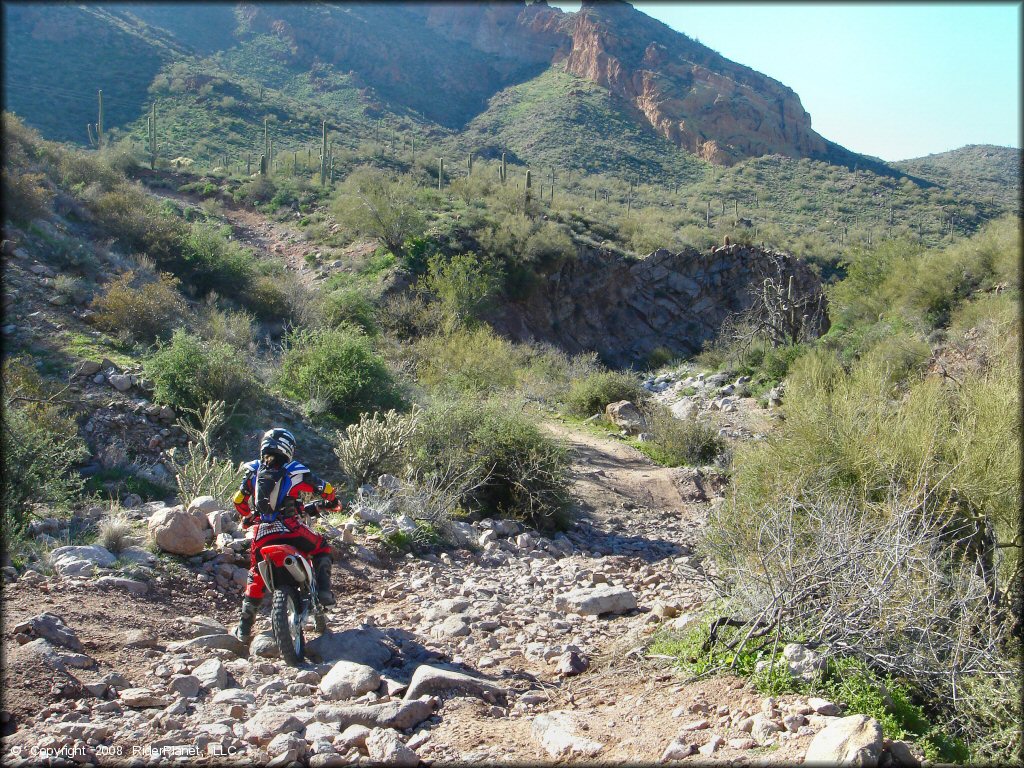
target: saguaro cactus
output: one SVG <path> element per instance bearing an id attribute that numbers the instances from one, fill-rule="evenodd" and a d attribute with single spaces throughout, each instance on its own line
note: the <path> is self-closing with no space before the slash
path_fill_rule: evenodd
<path id="1" fill-rule="evenodd" d="M 503 184 L 507 181 L 507 173 L 506 154 L 504 151 L 501 156 L 500 175 L 500 182 Z"/>
<path id="2" fill-rule="evenodd" d="M 103 128 L 104 121 L 103 118 L 103 93 L 101 88 L 98 92 L 98 111 L 97 134 L 97 143 L 99 148 L 102 149 L 104 145 Z"/>
<path id="3" fill-rule="evenodd" d="M 327 180 L 328 160 L 327 151 L 328 153 L 327 142 L 327 128 L 326 121 L 322 121 L 322 139 L 320 163 L 320 177 L 321 185 L 326 184 Z"/>
<path id="4" fill-rule="evenodd" d="M 154 170 L 157 162 L 157 115 L 156 102 L 154 101 L 151 108 L 151 115 L 149 121 L 150 135 L 149 133 L 150 151 L 150 158 L 151 170 Z"/>
<path id="5" fill-rule="evenodd" d="M 443 158 L 439 158 L 438 173 L 438 187 L 439 191 L 443 189 L 444 169 L 444 162 Z"/>
<path id="6" fill-rule="evenodd" d="M 93 129 L 93 123 L 87 123 L 87 132 L 90 146 L 94 147 L 98 146 Z"/>
<path id="7" fill-rule="evenodd" d="M 473 154 L 472 152 L 468 154 L 467 163 L 467 171 L 468 175 L 472 175 L 473 167 Z"/>
<path id="8" fill-rule="evenodd" d="M 530 196 L 532 184 L 532 177 L 531 172 L 529 169 L 526 171 L 525 184 L 525 201 L 528 206 L 530 200 Z"/>
<path id="9" fill-rule="evenodd" d="M 267 158 L 265 154 L 261 154 L 260 159 L 260 175 L 266 176 L 267 172 Z"/>

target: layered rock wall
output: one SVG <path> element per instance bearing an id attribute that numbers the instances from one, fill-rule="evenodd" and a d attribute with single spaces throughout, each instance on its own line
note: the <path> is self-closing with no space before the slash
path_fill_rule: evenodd
<path id="1" fill-rule="evenodd" d="M 716 338 L 726 318 L 753 305 L 753 290 L 774 273 L 776 261 L 782 264 L 784 277 L 792 276 L 796 293 L 819 290 L 820 279 L 803 261 L 788 255 L 746 246 L 728 245 L 705 253 L 691 248 L 675 254 L 662 249 L 641 260 L 632 260 L 605 253 L 586 252 L 579 258 L 566 262 L 524 301 L 508 305 L 494 324 L 499 331 L 518 341 L 536 340 L 551 343 L 572 353 L 596 350 L 607 363 L 620 366 L 645 362 L 654 350 L 664 348 L 679 356 L 697 353 L 706 341 Z"/>

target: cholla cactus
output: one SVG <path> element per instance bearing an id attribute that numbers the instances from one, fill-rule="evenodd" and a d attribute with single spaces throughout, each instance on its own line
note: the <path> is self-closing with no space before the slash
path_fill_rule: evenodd
<path id="1" fill-rule="evenodd" d="M 344 431 L 339 433 L 339 442 L 335 449 L 342 470 L 356 487 L 371 480 L 375 475 L 394 470 L 417 427 L 419 409 L 415 409 L 408 415 L 399 414 L 393 409 L 383 413 L 362 414 L 358 423 L 347 426 Z"/>

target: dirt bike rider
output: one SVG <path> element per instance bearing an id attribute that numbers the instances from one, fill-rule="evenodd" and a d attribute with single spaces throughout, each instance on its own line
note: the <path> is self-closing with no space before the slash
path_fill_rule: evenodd
<path id="1" fill-rule="evenodd" d="M 340 509 L 333 486 L 313 474 L 305 465 L 293 460 L 296 444 L 293 434 L 285 428 L 271 428 L 263 434 L 260 450 L 261 459 L 246 463 L 245 475 L 233 501 L 245 527 L 256 525 L 250 549 L 250 568 L 241 608 L 241 619 L 233 634 L 242 641 L 248 641 L 266 586 L 257 569 L 261 547 L 272 544 L 289 544 L 309 555 L 314 568 L 317 596 L 324 606 L 335 605 L 335 600 L 330 585 L 332 561 L 328 542 L 301 522 L 298 516 L 302 507 L 297 497 L 299 493 L 316 493 L 329 502 L 328 508 Z M 248 505 L 251 497 L 254 503 L 255 510 Z"/>

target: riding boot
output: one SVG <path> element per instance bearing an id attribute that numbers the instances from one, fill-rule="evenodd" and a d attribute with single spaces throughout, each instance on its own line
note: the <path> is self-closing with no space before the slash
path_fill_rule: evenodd
<path id="1" fill-rule="evenodd" d="M 245 595 L 242 602 L 240 621 L 233 633 L 236 638 L 243 642 L 249 642 L 260 602 L 260 600 Z"/>
<path id="2" fill-rule="evenodd" d="M 317 557 L 314 561 L 317 596 L 321 604 L 326 607 L 335 605 L 335 598 L 331 589 L 331 578 L 332 560 L 330 555 L 323 554 Z"/>

